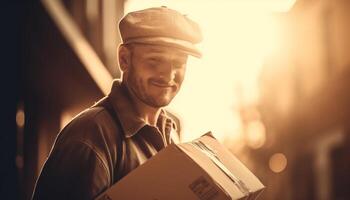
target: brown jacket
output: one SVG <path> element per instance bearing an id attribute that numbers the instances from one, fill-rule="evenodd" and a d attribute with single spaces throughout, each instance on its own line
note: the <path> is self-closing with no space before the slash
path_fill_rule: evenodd
<path id="1" fill-rule="evenodd" d="M 84 111 L 74 118 L 59 134 L 38 179 L 33 195 L 33 199 L 92 199 L 111 186 L 117 181 L 169 144 L 177 140 L 178 136 L 177 125 L 165 110 L 162 110 L 156 127 L 145 124 L 137 115 L 132 105 L 126 87 L 119 81 L 115 81 L 110 94 L 101 100 L 92 107 Z"/>

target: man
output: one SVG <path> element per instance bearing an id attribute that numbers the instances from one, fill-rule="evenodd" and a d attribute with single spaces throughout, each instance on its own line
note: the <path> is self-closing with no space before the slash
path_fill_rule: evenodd
<path id="1" fill-rule="evenodd" d="M 147 9 L 130 13 L 120 21 L 119 28 L 123 42 L 119 48 L 119 65 L 122 72 L 122 80 L 115 80 L 110 93 L 92 107 L 82 112 L 69 123 L 59 134 L 38 179 L 32 199 L 93 199 L 170 143 L 174 142 L 177 135 L 176 125 L 168 112 L 162 108 L 168 105 L 180 89 L 185 73 L 188 55 L 200 57 L 200 53 L 194 45 L 202 40 L 201 34 L 197 24 L 178 12 L 164 7 Z"/>

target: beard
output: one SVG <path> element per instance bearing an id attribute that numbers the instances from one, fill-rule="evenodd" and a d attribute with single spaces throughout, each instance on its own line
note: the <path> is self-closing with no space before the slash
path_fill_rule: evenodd
<path id="1" fill-rule="evenodd" d="M 129 89 L 132 94 L 141 101 L 147 105 L 156 108 L 160 108 L 166 106 L 170 103 L 177 93 L 179 88 L 178 84 L 175 84 L 170 87 L 166 88 L 157 87 L 153 84 L 169 84 L 160 79 L 154 78 L 144 79 L 141 75 L 137 75 L 137 73 L 133 65 L 132 65 L 126 75 L 126 81 Z"/>

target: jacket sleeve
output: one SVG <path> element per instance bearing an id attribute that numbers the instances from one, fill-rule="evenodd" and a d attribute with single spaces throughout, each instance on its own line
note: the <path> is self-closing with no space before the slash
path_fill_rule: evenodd
<path id="1" fill-rule="evenodd" d="M 74 140 L 55 146 L 45 164 L 37 181 L 35 190 L 33 194 L 33 199 L 92 199 L 94 198 L 103 191 L 109 187 L 109 174 L 108 169 L 101 158 L 87 142 Z"/>

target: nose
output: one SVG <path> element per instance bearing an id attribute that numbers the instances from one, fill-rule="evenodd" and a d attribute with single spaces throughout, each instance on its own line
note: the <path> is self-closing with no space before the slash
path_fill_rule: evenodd
<path id="1" fill-rule="evenodd" d="M 162 66 L 160 70 L 159 74 L 160 80 L 161 78 L 164 82 L 168 83 L 174 80 L 175 78 L 176 73 L 175 71 L 172 63 L 167 63 L 167 64 Z"/>

